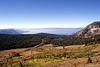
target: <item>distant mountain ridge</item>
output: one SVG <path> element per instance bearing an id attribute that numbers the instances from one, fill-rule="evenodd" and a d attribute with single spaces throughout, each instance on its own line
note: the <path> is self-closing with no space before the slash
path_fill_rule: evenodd
<path id="1" fill-rule="evenodd" d="M 0 34 L 20 34 L 24 33 L 24 31 L 12 29 L 0 29 Z"/>
<path id="2" fill-rule="evenodd" d="M 74 36 L 79 37 L 88 38 L 93 36 L 100 35 L 100 21 L 95 21 L 97 22 L 94 22 L 90 24 L 80 31 L 74 34 Z"/>

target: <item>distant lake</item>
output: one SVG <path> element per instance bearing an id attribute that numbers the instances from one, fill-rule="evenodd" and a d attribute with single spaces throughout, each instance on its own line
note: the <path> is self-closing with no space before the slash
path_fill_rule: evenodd
<path id="1" fill-rule="evenodd" d="M 27 32 L 22 33 L 24 34 L 30 34 L 43 33 L 47 33 L 61 35 L 71 35 L 83 29 L 84 28 L 32 28 L 28 29 L 19 29 L 23 31 L 29 31 Z"/>
<path id="2" fill-rule="evenodd" d="M 53 38 L 53 40 L 64 40 L 64 38 Z"/>

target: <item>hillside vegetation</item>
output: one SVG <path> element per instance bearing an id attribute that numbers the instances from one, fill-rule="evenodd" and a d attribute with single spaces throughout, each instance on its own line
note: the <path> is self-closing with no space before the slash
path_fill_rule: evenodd
<path id="1" fill-rule="evenodd" d="M 29 52 L 31 52 L 30 56 L 25 56 L 25 53 L 24 53 L 19 56 L 10 58 L 11 59 L 5 60 L 4 61 L 0 63 L 2 67 L 22 67 L 20 66 L 25 67 L 63 67 L 65 64 L 65 66 L 69 65 L 69 67 L 73 67 L 78 66 L 80 65 L 84 67 L 85 66 L 89 65 L 90 63 L 92 64 L 96 63 L 94 64 L 100 64 L 100 59 L 99 61 L 100 55 L 100 45 L 98 44 L 93 44 L 95 45 L 87 46 L 83 45 L 83 46 L 80 45 L 79 47 L 67 46 L 63 49 L 64 48 L 59 49 L 55 47 L 54 47 L 51 45 L 45 45 L 34 49 Z M 89 59 L 88 61 L 89 56 L 92 62 L 91 63 Z M 35 53 L 33 52 L 39 52 L 37 53 L 33 54 Z M 29 53 L 28 51 L 26 54 Z M 98 49 L 99 47 L 99 51 Z M 17 61 L 16 59 L 17 57 Z M 83 59 L 80 59 L 81 58 Z M 78 61 L 79 60 L 81 61 Z"/>

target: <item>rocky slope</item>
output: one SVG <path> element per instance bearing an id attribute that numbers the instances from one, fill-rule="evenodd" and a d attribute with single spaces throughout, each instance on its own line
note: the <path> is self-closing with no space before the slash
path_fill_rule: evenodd
<path id="1" fill-rule="evenodd" d="M 97 22 L 94 22 L 87 26 L 82 30 L 74 34 L 75 37 L 79 37 L 88 38 L 96 35 L 100 35 L 100 21 L 95 21 Z"/>

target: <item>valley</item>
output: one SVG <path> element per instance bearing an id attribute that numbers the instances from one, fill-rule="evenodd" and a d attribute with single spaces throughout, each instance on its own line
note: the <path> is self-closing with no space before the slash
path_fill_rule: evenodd
<path id="1" fill-rule="evenodd" d="M 83 67 L 92 66 L 99 67 L 100 65 L 100 32 L 99 34 L 100 30 L 100 22 L 93 22 L 93 23 L 87 26 L 87 27 L 80 31 L 72 35 L 58 35 L 46 33 L 30 34 L 0 34 L 0 59 L 1 59 L 5 58 L 4 60 L 0 61 L 0 66 L 3 67 L 68 67 L 78 67 L 82 66 Z M 10 58 L 6 58 L 7 57 L 8 57 Z M 92 24 L 92 28 L 91 26 Z M 97 29 L 94 29 L 95 28 Z"/>

